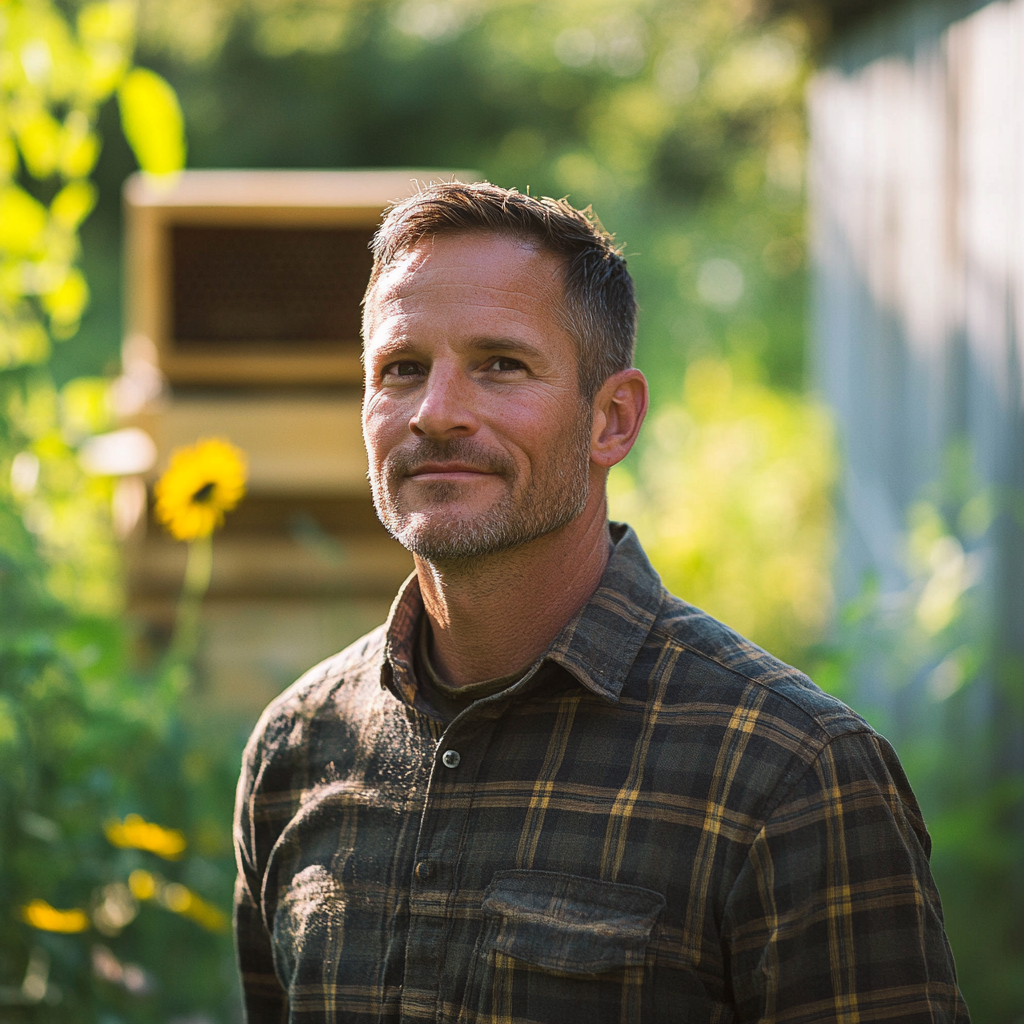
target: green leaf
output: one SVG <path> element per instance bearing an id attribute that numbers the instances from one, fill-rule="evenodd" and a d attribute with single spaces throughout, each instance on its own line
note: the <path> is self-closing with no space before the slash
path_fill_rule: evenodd
<path id="1" fill-rule="evenodd" d="M 68 184 L 56 195 L 51 203 L 50 210 L 52 217 L 62 226 L 69 230 L 76 230 L 95 206 L 97 195 L 95 186 L 91 182 L 79 180 Z"/>
<path id="2" fill-rule="evenodd" d="M 175 91 L 167 81 L 157 74 L 147 69 L 137 68 L 126 76 L 118 91 L 118 97 L 123 131 L 143 171 L 153 175 L 163 175 L 175 173 L 184 167 L 186 151 L 183 116 Z"/>
<path id="3" fill-rule="evenodd" d="M 40 250 L 47 221 L 47 210 L 35 198 L 15 185 L 11 184 L 0 190 L 0 250 L 5 250 L 13 256 L 30 255 Z"/>

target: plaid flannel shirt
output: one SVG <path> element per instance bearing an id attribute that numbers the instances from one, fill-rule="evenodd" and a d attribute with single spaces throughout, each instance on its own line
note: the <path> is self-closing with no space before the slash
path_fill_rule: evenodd
<path id="1" fill-rule="evenodd" d="M 646 1022 L 967 1021 L 928 863 L 930 840 L 895 752 L 861 718 L 795 671 L 664 589 L 629 528 L 612 527 L 616 546 L 599 588 L 526 677 L 502 693 L 478 701 L 446 725 L 417 692 L 412 646 L 422 605 L 415 577 L 401 591 L 387 624 L 311 671 L 267 708 L 247 748 L 238 794 L 236 935 L 249 1023 L 425 1021 L 508 1024 Z"/>

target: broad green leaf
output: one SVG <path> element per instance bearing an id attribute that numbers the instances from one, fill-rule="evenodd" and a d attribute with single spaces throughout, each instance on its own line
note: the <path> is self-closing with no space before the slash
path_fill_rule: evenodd
<path id="1" fill-rule="evenodd" d="M 62 427 L 66 434 L 77 437 L 94 435 L 112 427 L 112 413 L 109 381 L 103 378 L 91 377 L 81 377 L 68 382 L 60 391 L 60 414 Z"/>
<path id="2" fill-rule="evenodd" d="M 69 113 L 65 121 L 59 160 L 61 173 L 68 179 L 83 177 L 90 173 L 99 154 L 100 146 L 99 137 L 92 129 L 88 115 L 79 109 Z"/>
<path id="3" fill-rule="evenodd" d="M 16 173 L 18 165 L 18 158 L 16 148 L 11 138 L 5 133 L 0 136 L 0 179 L 7 179 L 11 177 Z"/>
<path id="4" fill-rule="evenodd" d="M 0 757 L 17 747 L 21 738 L 17 712 L 12 703 L 4 697 L 0 697 Z"/>
<path id="5" fill-rule="evenodd" d="M 90 134 L 83 137 L 74 138 L 68 141 L 62 150 L 60 162 L 60 169 L 66 178 L 76 178 L 83 177 L 91 171 L 97 160 L 100 150 L 100 139 L 94 134 Z"/>
<path id="6" fill-rule="evenodd" d="M 13 119 L 18 145 L 30 174 L 37 178 L 46 178 L 57 169 L 62 139 L 62 126 L 46 110 L 38 109 L 20 115 Z"/>
<path id="7" fill-rule="evenodd" d="M 16 366 L 40 364 L 45 361 L 50 351 L 49 337 L 40 324 L 33 322 L 0 325 L 0 370 Z"/>
<path id="8" fill-rule="evenodd" d="M 13 255 L 29 255 L 39 250 L 47 222 L 46 209 L 34 197 L 12 184 L 0 189 L 0 251 L 6 251 Z"/>
<path id="9" fill-rule="evenodd" d="M 84 69 L 79 82 L 79 93 L 87 102 L 98 103 L 106 100 L 118 85 L 130 67 L 130 50 L 120 49 L 110 44 L 101 44 L 87 48 L 83 55 Z"/>
<path id="10" fill-rule="evenodd" d="M 75 230 L 84 220 L 95 206 L 97 194 L 95 186 L 89 182 L 80 180 L 69 183 L 53 199 L 50 209 L 51 215 L 57 223 L 69 230 Z"/>
<path id="11" fill-rule="evenodd" d="M 173 88 L 159 75 L 146 69 L 137 68 L 128 74 L 117 91 L 124 134 L 132 148 L 143 171 L 156 176 L 177 172 L 184 167 L 186 150 L 182 112 Z"/>
<path id="12" fill-rule="evenodd" d="M 64 278 L 58 287 L 43 296 L 43 304 L 50 316 L 55 329 L 66 335 L 67 329 L 76 326 L 88 302 L 89 290 L 84 277 L 78 269 L 72 269 Z M 65 331 L 58 330 L 63 327 Z"/>
<path id="13" fill-rule="evenodd" d="M 79 35 L 82 40 L 89 43 L 115 43 L 121 46 L 128 46 L 134 37 L 136 5 L 125 0 L 112 0 L 112 2 L 98 2 L 85 5 L 78 14 L 77 22 Z"/>

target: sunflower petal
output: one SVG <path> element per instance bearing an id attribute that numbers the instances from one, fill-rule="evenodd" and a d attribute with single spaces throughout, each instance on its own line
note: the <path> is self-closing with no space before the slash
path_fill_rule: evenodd
<path id="1" fill-rule="evenodd" d="M 189 447 L 178 449 L 173 453 L 168 467 L 155 486 L 155 515 L 171 535 L 180 540 L 193 540 L 209 535 L 223 523 L 224 514 L 235 507 L 245 494 L 247 474 L 245 454 L 224 439 L 208 438 Z"/>

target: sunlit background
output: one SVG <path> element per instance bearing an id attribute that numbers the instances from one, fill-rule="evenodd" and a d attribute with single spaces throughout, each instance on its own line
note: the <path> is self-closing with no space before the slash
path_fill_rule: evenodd
<path id="1" fill-rule="evenodd" d="M 200 237 L 174 225 L 302 230 L 331 224 L 365 232 L 367 212 L 434 172 L 468 174 L 593 208 L 624 247 L 642 306 L 637 361 L 652 383 L 653 407 L 637 451 L 610 476 L 611 515 L 633 523 L 667 586 L 808 672 L 895 742 L 934 836 L 933 862 L 966 1000 L 979 1024 L 1024 1023 L 1024 118 L 1024 0 L 826 0 L 813 4 L 710 0 L 124 0 L 107 3 L 0 0 L 0 1022 L 227 1024 L 241 1019 L 228 925 L 233 877 L 229 819 L 240 750 L 263 705 L 301 672 L 380 622 L 409 563 L 375 525 L 363 476 L 354 350 L 221 339 L 212 362 L 197 338 L 172 349 L 173 254 Z M 203 177 L 193 169 L 391 171 L 373 178 Z"/>

